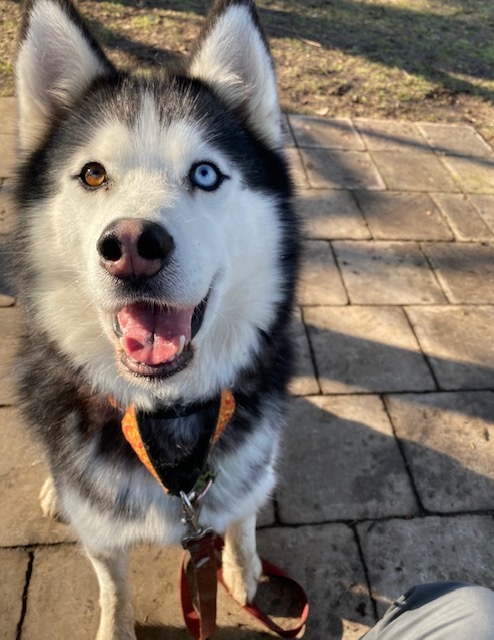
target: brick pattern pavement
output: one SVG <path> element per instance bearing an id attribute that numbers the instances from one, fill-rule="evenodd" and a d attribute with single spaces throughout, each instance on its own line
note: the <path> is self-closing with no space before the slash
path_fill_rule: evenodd
<path id="1" fill-rule="evenodd" d="M 414 583 L 454 578 L 494 586 L 494 339 L 494 152 L 470 126 L 341 119 L 327 120 L 291 115 L 286 120 L 288 153 L 299 192 L 299 210 L 304 222 L 305 256 L 294 332 L 299 357 L 276 494 L 261 518 L 259 541 L 261 553 L 287 569 L 307 587 L 313 611 L 306 635 L 310 640 L 357 640 L 393 599 Z M 0 638 L 9 640 L 88 639 L 94 637 L 98 615 L 96 581 L 69 527 L 42 519 L 36 498 L 46 470 L 38 452 L 22 432 L 8 369 L 18 334 L 18 311 L 3 276 L 0 280 L 0 444 L 2 448 L 0 499 Z M 184 639 L 176 581 L 179 554 L 175 549 L 137 549 L 133 555 L 132 578 L 139 639 Z M 13 99 L 0 99 L 0 235 L 5 237 L 13 221 L 7 198 L 14 157 Z M 252 640 L 266 636 L 221 595 L 218 639 Z"/>

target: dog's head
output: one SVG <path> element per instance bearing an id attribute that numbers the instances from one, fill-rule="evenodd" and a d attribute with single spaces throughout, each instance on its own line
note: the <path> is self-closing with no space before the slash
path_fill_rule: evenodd
<path id="1" fill-rule="evenodd" d="M 115 70 L 68 0 L 33 0 L 26 8 L 16 68 L 20 148 L 23 156 L 16 193 L 22 214 L 22 267 L 29 292 L 24 301 L 37 325 L 99 389 L 125 402 L 132 399 L 148 407 L 154 398 L 202 397 L 230 384 L 238 373 L 262 348 L 260 336 L 272 332 L 278 312 L 291 295 L 290 270 L 281 264 L 296 252 L 290 238 L 289 181 L 281 150 L 282 137 L 273 63 L 251 1 L 219 0 L 212 10 L 194 53 L 182 66 L 152 81 Z"/>

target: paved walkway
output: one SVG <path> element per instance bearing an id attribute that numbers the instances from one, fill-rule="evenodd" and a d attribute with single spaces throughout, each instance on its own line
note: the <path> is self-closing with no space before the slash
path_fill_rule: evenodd
<path id="1" fill-rule="evenodd" d="M 287 137 L 305 225 L 306 258 L 301 287 L 297 340 L 300 357 L 278 488 L 273 504 L 264 512 L 259 537 L 262 554 L 292 572 L 308 588 L 313 612 L 306 635 L 309 640 L 357 639 L 382 614 L 391 599 L 415 583 L 456 578 L 494 587 L 494 153 L 471 127 L 344 119 L 324 120 L 290 116 Z M 23 436 L 8 376 L 8 361 L 15 345 L 17 310 L 3 287 L 0 312 L 0 451 L 0 638 L 11 640 L 81 640 L 94 638 L 98 613 L 95 579 L 69 528 L 42 519 L 36 498 L 46 472 L 39 455 Z M 132 578 L 139 639 L 184 640 L 176 581 L 179 551 L 140 548 L 133 556 Z M 223 596 L 220 601 L 219 640 L 254 640 L 264 635 Z M 11 99 L 0 100 L 0 175 L 5 178 L 0 197 L 8 187 L 14 143 Z M 2 199 L 0 233 L 8 231 L 10 211 Z"/>

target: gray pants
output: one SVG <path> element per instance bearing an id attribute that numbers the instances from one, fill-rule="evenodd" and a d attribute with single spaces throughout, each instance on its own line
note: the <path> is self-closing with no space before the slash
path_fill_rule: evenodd
<path id="1" fill-rule="evenodd" d="M 494 590 L 459 582 L 446 582 L 421 585 L 414 587 L 392 605 L 375 627 L 360 640 L 494 640 Z"/>

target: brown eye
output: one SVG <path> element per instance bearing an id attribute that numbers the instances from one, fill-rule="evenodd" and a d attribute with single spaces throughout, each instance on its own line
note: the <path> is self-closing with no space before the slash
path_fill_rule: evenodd
<path id="1" fill-rule="evenodd" d="M 85 165 L 79 175 L 83 183 L 91 188 L 95 188 L 99 187 L 105 183 L 107 179 L 106 170 L 100 163 L 92 162 Z"/>

